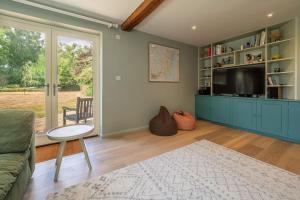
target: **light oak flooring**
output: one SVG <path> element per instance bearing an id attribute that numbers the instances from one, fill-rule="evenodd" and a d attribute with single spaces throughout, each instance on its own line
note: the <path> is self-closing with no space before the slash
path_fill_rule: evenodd
<path id="1" fill-rule="evenodd" d="M 45 199 L 48 193 L 82 182 L 88 179 L 126 166 L 183 146 L 202 139 L 205 139 L 230 148 L 247 155 L 295 173 L 300 175 L 300 145 L 287 142 L 258 135 L 244 131 L 230 128 L 203 121 L 197 121 L 197 129 L 189 132 L 185 131 L 180 131 L 176 136 L 162 137 L 153 135 L 147 130 L 140 131 L 113 136 L 102 139 L 96 137 L 85 139 L 93 168 L 90 172 L 82 153 L 64 157 L 62 164 L 58 182 L 54 183 L 53 181 L 55 169 L 54 164 L 54 159 L 48 161 L 37 163 L 35 172 L 26 193 L 24 199 L 40 200 Z M 37 156 L 38 160 L 46 160 L 55 157 L 57 146 L 53 145 L 46 147 L 37 148 Z M 73 142 L 67 146 L 67 154 L 80 152 L 79 143 Z"/>

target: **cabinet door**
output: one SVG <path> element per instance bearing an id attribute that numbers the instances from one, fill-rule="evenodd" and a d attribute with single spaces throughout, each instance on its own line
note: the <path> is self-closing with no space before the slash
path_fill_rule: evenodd
<path id="1" fill-rule="evenodd" d="M 197 95 L 196 98 L 196 106 L 195 104 L 196 110 L 196 114 L 197 118 L 209 120 L 211 120 L 211 107 L 210 96 L 205 96 Z"/>
<path id="2" fill-rule="evenodd" d="M 212 97 L 211 100 L 211 115 L 212 121 L 219 122 L 217 123 L 229 124 L 230 120 L 230 102 L 228 97 Z"/>
<path id="3" fill-rule="evenodd" d="M 257 126 L 258 130 L 266 133 L 281 136 L 286 136 L 287 134 L 287 130 L 288 108 L 288 104 L 287 102 L 279 101 L 267 101 L 261 100 L 257 102 Z"/>
<path id="4" fill-rule="evenodd" d="M 242 99 L 239 98 L 237 99 L 232 100 L 232 125 L 243 128 L 252 130 L 256 130 L 256 100 Z"/>
<path id="5" fill-rule="evenodd" d="M 300 141 L 300 103 L 298 102 L 290 102 L 289 105 L 289 113 L 288 130 L 288 136 L 289 138 L 294 139 Z"/>

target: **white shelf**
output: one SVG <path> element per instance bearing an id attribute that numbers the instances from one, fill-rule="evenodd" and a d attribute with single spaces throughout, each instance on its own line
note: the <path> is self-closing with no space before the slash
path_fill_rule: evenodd
<path id="1" fill-rule="evenodd" d="M 294 87 L 294 85 L 267 85 L 267 87 Z"/>
<path id="2" fill-rule="evenodd" d="M 210 71 L 211 70 L 211 66 L 210 68 L 201 69 L 201 71 Z"/>
<path id="3" fill-rule="evenodd" d="M 234 65 L 235 64 L 225 65 L 220 67 L 216 67 L 212 68 L 215 70 L 216 69 L 222 69 L 233 68 L 244 67 L 256 65 L 265 64 L 265 61 L 261 62 L 253 63 L 246 64 L 242 64 Z"/>
<path id="4" fill-rule="evenodd" d="M 209 79 L 211 79 L 211 77 L 204 77 L 200 78 L 200 80 Z"/>
<path id="5" fill-rule="evenodd" d="M 234 52 L 239 52 L 252 51 L 259 49 L 261 49 L 265 47 L 265 45 L 261 45 L 259 46 L 246 48 L 241 50 L 237 50 Z"/>
<path id="6" fill-rule="evenodd" d="M 204 60 L 211 59 L 212 56 L 209 56 L 205 57 L 200 57 L 199 60 Z"/>
<path id="7" fill-rule="evenodd" d="M 234 51 L 226 53 L 223 53 L 219 55 L 213 55 L 213 57 L 218 57 L 227 56 L 231 54 L 233 55 L 234 53 Z"/>
<path id="8" fill-rule="evenodd" d="M 283 58 L 271 60 L 266 61 L 269 63 L 271 63 L 283 61 L 293 60 L 295 58 L 291 57 L 287 57 L 289 58 Z"/>
<path id="9" fill-rule="evenodd" d="M 242 66 L 246 66 L 251 65 L 249 66 L 254 65 L 264 64 L 267 62 L 263 61 L 262 62 L 248 63 L 244 64 L 246 63 L 236 65 L 237 67 Z"/>
<path id="10" fill-rule="evenodd" d="M 290 38 L 286 39 L 274 42 L 271 42 L 266 45 L 271 46 L 277 45 L 281 43 L 288 42 L 294 39 L 295 38 Z"/>
<path id="11" fill-rule="evenodd" d="M 289 71 L 285 72 L 275 72 L 267 73 L 267 75 L 276 75 L 289 74 L 294 74 L 294 71 Z"/>

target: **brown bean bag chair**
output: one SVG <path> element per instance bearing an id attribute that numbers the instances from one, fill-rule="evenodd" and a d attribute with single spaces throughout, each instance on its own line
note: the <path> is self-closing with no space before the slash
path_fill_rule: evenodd
<path id="1" fill-rule="evenodd" d="M 193 116 L 187 112 L 179 111 L 180 112 L 175 112 L 173 115 L 173 117 L 175 120 L 177 124 L 177 128 L 181 130 L 189 130 L 187 131 L 194 130 L 195 128 L 195 124 L 196 122 Z"/>
<path id="2" fill-rule="evenodd" d="M 175 121 L 172 117 L 168 111 L 166 107 L 162 106 L 160 108 L 159 114 L 150 120 L 150 122 L 149 127 L 151 132 L 156 135 L 162 136 L 166 136 L 175 135 L 177 132 L 177 126 Z"/>

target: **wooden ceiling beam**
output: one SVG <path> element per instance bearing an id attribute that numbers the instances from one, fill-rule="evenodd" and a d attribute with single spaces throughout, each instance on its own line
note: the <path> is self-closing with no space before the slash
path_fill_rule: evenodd
<path id="1" fill-rule="evenodd" d="M 134 27 L 140 23 L 157 8 L 164 0 L 144 0 L 128 18 L 122 23 L 121 28 L 124 31 L 131 31 Z"/>

